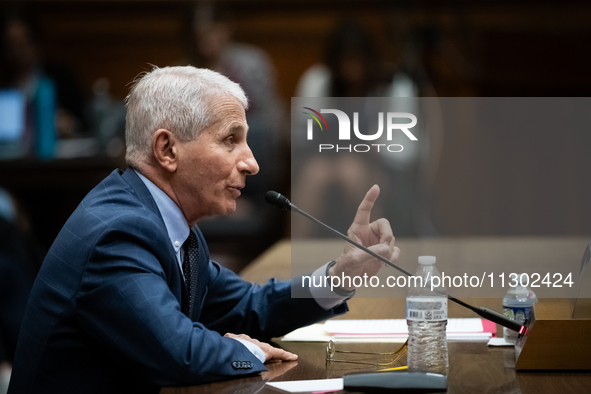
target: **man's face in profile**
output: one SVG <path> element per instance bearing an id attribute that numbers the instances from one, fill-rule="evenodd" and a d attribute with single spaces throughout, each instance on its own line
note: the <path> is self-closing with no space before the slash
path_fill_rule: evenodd
<path id="1" fill-rule="evenodd" d="M 216 121 L 201 132 L 195 140 L 179 144 L 179 162 L 175 178 L 176 192 L 180 207 L 191 224 L 204 217 L 215 215 L 226 215 L 234 212 L 236 208 L 236 200 L 241 194 L 241 189 L 245 186 L 246 176 L 250 174 L 255 175 L 260 169 L 246 141 L 248 127 L 243 106 L 236 98 L 229 96 L 219 98 L 211 105 L 210 109 L 215 115 Z"/>

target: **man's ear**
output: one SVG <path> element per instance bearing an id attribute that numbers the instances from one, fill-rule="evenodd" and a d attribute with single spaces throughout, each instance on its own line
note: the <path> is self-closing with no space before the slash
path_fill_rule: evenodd
<path id="1" fill-rule="evenodd" d="M 152 151 L 154 159 L 158 165 L 167 171 L 172 172 L 176 171 L 178 163 L 178 152 L 177 141 L 171 131 L 164 129 L 158 129 L 154 134 L 152 140 Z"/>

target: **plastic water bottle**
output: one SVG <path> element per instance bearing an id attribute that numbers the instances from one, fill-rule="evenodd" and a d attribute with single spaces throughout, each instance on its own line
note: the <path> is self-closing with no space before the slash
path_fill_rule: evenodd
<path id="1" fill-rule="evenodd" d="M 409 336 L 407 360 L 409 371 L 431 372 L 447 375 L 449 366 L 446 335 L 447 317 L 447 293 L 446 288 L 440 285 L 431 289 L 431 281 L 433 277 L 441 277 L 435 265 L 436 256 L 419 256 L 419 266 L 415 276 L 422 278 L 422 282 L 417 279 L 415 283 L 411 277 L 406 301 L 407 321 Z M 434 285 L 438 284 L 436 279 Z"/>
<path id="2" fill-rule="evenodd" d="M 534 303 L 537 302 L 537 298 L 534 292 L 524 284 L 525 275 L 520 275 L 517 286 L 513 287 L 510 287 L 503 300 L 504 315 L 509 318 L 516 320 L 522 323 L 531 316 Z M 515 343 L 518 336 L 518 333 L 507 328 L 503 328 L 504 340 L 509 343 Z"/>

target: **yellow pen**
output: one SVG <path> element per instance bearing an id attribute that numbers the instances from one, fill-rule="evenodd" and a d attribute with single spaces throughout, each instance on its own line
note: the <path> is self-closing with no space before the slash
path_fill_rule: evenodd
<path id="1" fill-rule="evenodd" d="M 379 372 L 386 371 L 392 371 L 399 370 L 403 370 L 409 368 L 406 366 L 400 366 L 402 367 L 398 367 L 383 369 L 379 370 Z"/>

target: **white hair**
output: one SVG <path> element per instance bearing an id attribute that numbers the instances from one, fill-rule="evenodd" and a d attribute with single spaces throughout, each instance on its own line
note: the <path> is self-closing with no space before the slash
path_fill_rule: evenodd
<path id="1" fill-rule="evenodd" d="M 200 132 L 216 121 L 216 114 L 211 112 L 211 104 L 217 99 L 230 96 L 236 98 L 247 110 L 248 101 L 242 88 L 236 83 L 216 72 L 208 69 L 201 69 L 190 66 L 182 67 L 168 67 L 160 68 L 156 67 L 151 71 L 137 77 L 126 99 L 127 110 L 125 135 L 127 148 L 126 155 L 126 164 L 138 166 L 148 161 L 151 156 L 151 147 L 153 134 L 159 129 L 165 129 L 171 131 L 180 140 L 184 142 L 197 138 Z"/>

